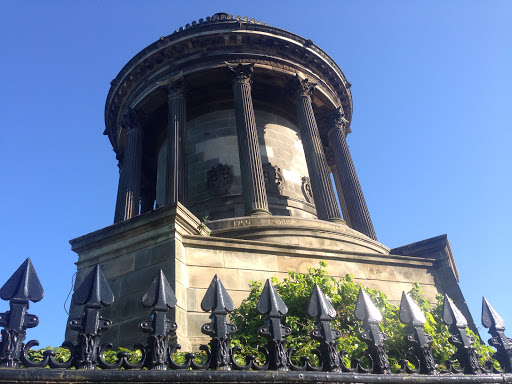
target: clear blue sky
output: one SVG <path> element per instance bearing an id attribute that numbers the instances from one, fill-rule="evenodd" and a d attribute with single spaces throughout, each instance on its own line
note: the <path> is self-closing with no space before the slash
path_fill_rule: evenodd
<path id="1" fill-rule="evenodd" d="M 54 1 L 4 1 L 0 6 L 1 79 L 0 122 L 0 161 L 3 170 L 0 193 L 2 208 L 0 285 L 4 283 L 26 257 L 31 257 L 46 293 L 42 302 L 32 305 L 30 312 L 40 316 L 40 326 L 28 332 L 28 338 L 38 338 L 43 346 L 61 344 L 66 317 L 63 307 L 75 268 L 76 255 L 70 250 L 68 240 L 112 224 L 118 177 L 116 161 L 107 138 L 102 135 L 104 105 L 110 82 L 131 57 L 161 36 L 167 35 L 185 24 L 220 11 L 252 17 L 311 39 L 335 59 L 353 86 L 354 114 L 349 144 L 379 240 L 390 248 L 448 233 L 460 276 L 460 284 L 476 321 L 479 325 L 481 295 L 486 297 L 512 328 L 512 310 L 510 303 L 512 188 L 512 94 L 512 1 L 319 1 L 200 1 L 161 1 L 58 2 Z M 8 303 L 1 302 L 0 311 L 7 311 Z"/>

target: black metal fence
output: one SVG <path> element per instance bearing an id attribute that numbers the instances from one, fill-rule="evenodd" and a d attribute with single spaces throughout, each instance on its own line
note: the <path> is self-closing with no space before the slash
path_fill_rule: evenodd
<path id="1" fill-rule="evenodd" d="M 10 310 L 0 314 L 1 337 L 0 350 L 0 383 L 110 382 L 181 382 L 193 383 L 207 380 L 219 383 L 238 382 L 382 382 L 512 382 L 512 340 L 504 335 L 505 323 L 484 297 L 482 308 L 482 322 L 492 336 L 488 343 L 497 349 L 493 360 L 481 367 L 474 346 L 474 339 L 466 333 L 467 321 L 459 310 L 446 295 L 444 303 L 443 320 L 449 327 L 451 336 L 448 341 L 457 348 L 453 358 L 458 361 L 460 369 L 455 369 L 453 361 L 443 362 L 447 368 L 439 373 L 432 354 L 432 337 L 424 332 L 425 316 L 408 294 L 402 293 L 399 318 L 407 326 L 405 339 L 411 348 L 410 360 L 414 368 L 403 359 L 398 373 L 392 373 L 385 348 L 386 334 L 379 329 L 382 315 L 366 293 L 360 288 L 354 315 L 362 323 L 364 330 L 358 337 L 368 346 L 364 354 L 370 364 L 363 366 L 360 359 L 353 359 L 349 365 L 344 360 L 344 353 L 338 351 L 336 341 L 342 334 L 330 326 L 336 312 L 318 286 L 314 287 L 307 309 L 308 314 L 315 318 L 316 327 L 309 335 L 320 344 L 314 352 L 319 362 L 314 364 L 304 356 L 297 365 L 291 358 L 292 350 L 286 349 L 286 338 L 292 331 L 280 322 L 289 309 L 268 279 L 257 304 L 257 311 L 266 317 L 258 333 L 267 338 L 267 345 L 258 349 L 264 358 L 262 363 L 253 355 L 246 356 L 244 365 L 237 362 L 235 356 L 241 347 L 230 347 L 230 335 L 236 331 L 236 326 L 228 323 L 227 316 L 236 307 L 218 276 L 214 277 L 201 303 L 201 309 L 210 312 L 211 322 L 202 325 L 201 332 L 211 337 L 210 344 L 199 347 L 206 355 L 206 361 L 198 362 L 194 353 L 187 353 L 180 363 L 174 357 L 181 346 L 170 343 L 170 336 L 179 326 L 167 319 L 167 312 L 177 304 L 176 298 L 162 270 L 156 275 L 141 299 L 143 305 L 152 309 L 151 319 L 140 324 L 141 331 L 148 333 L 147 344 L 135 346 L 141 351 L 140 359 L 134 362 L 125 351 L 118 353 L 114 362 L 106 362 L 105 352 L 113 347 L 109 344 L 101 344 L 101 333 L 111 327 L 111 321 L 100 316 L 100 309 L 113 303 L 114 296 L 99 266 L 95 266 L 72 296 L 74 303 L 84 307 L 82 317 L 70 321 L 69 326 L 78 332 L 77 344 L 66 342 L 62 345 L 71 352 L 68 361 L 58 361 L 53 350 L 44 351 L 41 361 L 30 360 L 29 350 L 39 343 L 33 339 L 25 344 L 26 330 L 38 325 L 38 317 L 28 313 L 29 303 L 41 300 L 44 292 L 31 262 L 28 258 L 0 289 L 0 298 L 10 301 Z M 501 368 L 496 368 L 495 360 Z"/>

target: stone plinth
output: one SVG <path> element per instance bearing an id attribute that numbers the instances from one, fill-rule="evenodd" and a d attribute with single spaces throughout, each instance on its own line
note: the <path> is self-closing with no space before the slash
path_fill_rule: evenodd
<path id="1" fill-rule="evenodd" d="M 279 216 L 252 216 L 208 222 L 209 229 L 180 204 L 162 208 L 70 241 L 73 249 L 79 255 L 76 288 L 95 264 L 99 262 L 117 300 L 102 312 L 102 316 L 114 320 L 112 328 L 104 334 L 105 340 L 115 345 L 130 346 L 144 339 L 144 334 L 138 330 L 138 324 L 149 317 L 149 310 L 142 307 L 140 298 L 158 270 L 163 270 L 177 296 L 178 306 L 171 316 L 178 324 L 177 338 L 184 350 L 198 349 L 199 344 L 208 342 L 208 338 L 200 333 L 201 325 L 208 322 L 208 315 L 200 309 L 200 303 L 213 276 L 217 273 L 237 306 L 248 296 L 250 280 L 264 280 L 274 275 L 279 279 L 286 277 L 288 271 L 307 272 L 308 268 L 318 267 L 320 261 L 327 262 L 329 275 L 343 278 L 347 273 L 353 275 L 355 281 L 365 286 L 381 290 L 395 303 L 399 302 L 402 290 L 408 291 L 414 282 L 419 282 L 428 299 L 434 301 L 437 292 L 447 292 L 469 316 L 461 294 L 454 294 L 458 288 L 452 256 L 446 236 L 429 240 L 393 250 L 349 228 L 345 224 Z M 78 316 L 81 308 L 71 307 L 71 317 Z"/>

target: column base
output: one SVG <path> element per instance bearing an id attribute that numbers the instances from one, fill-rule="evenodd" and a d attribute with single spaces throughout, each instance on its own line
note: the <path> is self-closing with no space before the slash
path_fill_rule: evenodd
<path id="1" fill-rule="evenodd" d="M 251 216 L 268 215 L 272 215 L 268 210 L 262 209 L 255 209 L 250 211 L 249 211 L 244 214 L 247 216 Z"/>

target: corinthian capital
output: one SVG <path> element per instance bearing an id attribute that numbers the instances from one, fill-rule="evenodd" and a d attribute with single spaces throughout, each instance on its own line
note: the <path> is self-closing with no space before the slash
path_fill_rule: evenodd
<path id="1" fill-rule="evenodd" d="M 141 127 L 139 118 L 136 111 L 134 109 L 130 108 L 129 108 L 125 114 L 124 114 L 120 123 L 121 127 L 127 131 L 134 129 L 140 129 Z"/>
<path id="2" fill-rule="evenodd" d="M 349 122 L 345 117 L 344 111 L 342 106 L 339 106 L 332 112 L 331 117 L 331 129 L 341 129 L 344 133 L 345 135 L 351 132 L 349 126 Z"/>
<path id="3" fill-rule="evenodd" d="M 185 81 L 182 75 L 180 73 L 180 75 L 177 79 L 170 81 L 167 85 L 168 97 L 169 99 L 179 97 L 185 97 Z"/>
<path id="4" fill-rule="evenodd" d="M 296 95 L 297 97 L 302 96 L 310 97 L 315 88 L 317 84 L 312 82 L 308 79 L 307 78 L 301 79 L 297 73 L 294 81 L 295 85 L 295 89 Z"/>
<path id="5" fill-rule="evenodd" d="M 228 63 L 226 63 L 232 74 L 233 81 L 242 83 L 250 85 L 252 82 L 252 78 L 254 63 L 252 63 L 245 65 L 239 64 L 235 66 Z"/>

